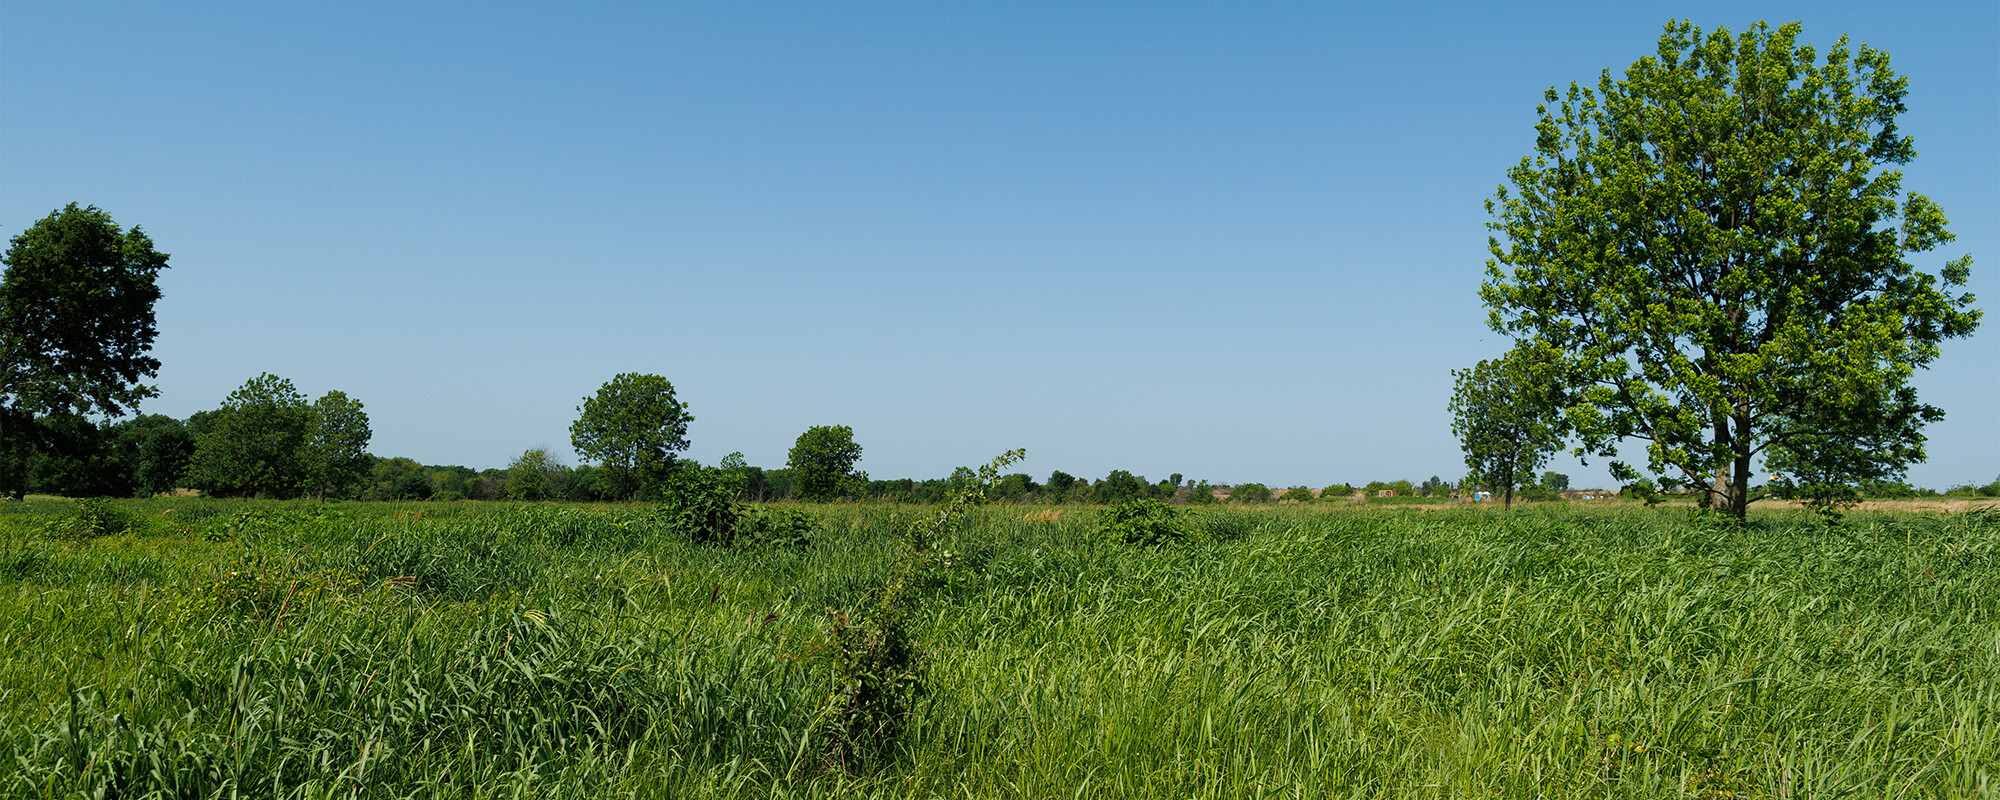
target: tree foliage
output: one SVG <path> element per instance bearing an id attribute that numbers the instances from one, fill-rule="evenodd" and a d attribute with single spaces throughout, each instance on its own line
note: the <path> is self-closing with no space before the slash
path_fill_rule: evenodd
<path id="1" fill-rule="evenodd" d="M 1594 91 L 1573 84 L 1565 95 L 1550 89 L 1538 115 L 1536 150 L 1508 172 L 1509 181 L 1488 204 L 1493 235 L 1483 296 L 1497 331 L 1546 344 L 1563 354 L 1564 380 L 1578 389 L 1566 412 L 1586 452 L 1609 457 L 1624 437 L 1646 441 L 1649 467 L 1707 488 L 1705 501 L 1740 517 L 1746 512 L 1753 459 L 1810 466 L 1820 480 L 1845 483 L 1894 475 L 1923 456 L 1920 428 L 1943 413 L 1918 402 L 1908 378 L 1937 357 L 1941 340 L 1969 335 L 1980 318 L 1970 295 L 1951 293 L 1967 281 L 1970 256 L 1949 260 L 1932 276 L 1905 260 L 1952 241 L 1942 209 L 1925 195 L 1903 192 L 1900 165 L 1917 155 L 1911 140 L 1897 129 L 1908 87 L 1881 51 L 1840 40 L 1823 56 L 1796 42 L 1801 26 L 1756 24 L 1740 36 L 1669 23 L 1655 54 L 1635 61 L 1618 80 L 1605 70 Z M 1613 474 L 1629 481 L 1637 471 L 1614 461 Z"/>
<path id="2" fill-rule="evenodd" d="M 1232 487 L 1229 497 L 1230 501 L 1247 504 L 1253 504 L 1269 502 L 1272 498 L 1272 490 L 1266 485 L 1259 483 L 1241 483 Z"/>
<path id="3" fill-rule="evenodd" d="M 857 478 L 854 467 L 861 457 L 862 447 L 854 441 L 852 428 L 844 425 L 831 426 L 813 426 L 800 435 L 789 452 L 787 464 L 798 497 L 807 500 L 824 501 L 840 496 L 844 487 Z"/>
<path id="4" fill-rule="evenodd" d="M 313 494 L 319 498 L 356 496 L 373 467 L 374 459 L 367 449 L 372 433 L 363 403 L 335 389 L 323 395 L 312 407 L 313 431 L 308 443 L 309 458 L 308 465 Z"/>
<path id="5" fill-rule="evenodd" d="M 508 499 L 536 501 L 545 500 L 558 495 L 565 486 L 567 469 L 545 447 L 534 447 L 526 450 L 509 464 L 502 490 Z"/>
<path id="6" fill-rule="evenodd" d="M 1147 486 L 1144 479 L 1126 470 L 1115 469 L 1093 487 L 1092 500 L 1100 504 L 1115 505 L 1146 496 Z"/>
<path id="7" fill-rule="evenodd" d="M 676 467 L 676 453 L 688 448 L 687 427 L 694 418 L 676 397 L 673 385 L 662 376 L 624 372 L 603 385 L 593 397 L 585 398 L 571 429 L 571 444 L 580 457 L 601 463 L 610 473 L 620 496 L 655 495 Z"/>
<path id="8" fill-rule="evenodd" d="M 190 468 L 190 483 L 212 496 L 295 497 L 311 487 L 312 453 L 309 446 L 314 430 L 313 410 L 289 380 L 264 372 L 230 394 L 199 435 Z"/>
<path id="9" fill-rule="evenodd" d="M 1472 482 L 1503 494 L 1505 505 L 1510 507 L 1516 488 L 1534 481 L 1535 472 L 1560 445 L 1563 433 L 1556 414 L 1561 395 L 1554 390 L 1553 365 L 1548 360 L 1535 358 L 1532 350 L 1518 349 L 1498 359 L 1483 360 L 1469 370 L 1453 370 L 1454 392 L 1449 404 L 1453 432 L 1460 442 Z"/>
<path id="10" fill-rule="evenodd" d="M 339 391 L 330 391 L 310 406 L 289 380 L 266 373 L 250 380 L 226 398 L 221 409 L 189 419 L 195 444 L 187 469 L 187 484 L 213 496 L 346 498 L 361 495 L 375 460 L 366 450 L 372 435 L 362 402 Z"/>
<path id="11" fill-rule="evenodd" d="M 189 462 L 195 450 L 195 438 L 184 422 L 163 415 L 145 414 L 115 425 L 111 429 L 127 459 L 134 492 L 139 495 L 146 496 L 168 492 L 183 485 Z"/>
<path id="12" fill-rule="evenodd" d="M 26 455 L 23 463 L 15 466 L 24 479 L 19 485 L 27 491 L 75 497 L 121 496 L 132 494 L 130 459 L 113 432 L 101 428 L 84 416 L 66 411 L 28 418 L 26 427 L 16 432 L 17 440 L 23 442 Z"/>
<path id="13" fill-rule="evenodd" d="M 28 428 L 35 417 L 55 413 L 120 416 L 157 390 L 140 382 L 156 374 L 160 363 L 149 354 L 156 332 L 153 306 L 161 295 L 155 280 L 169 260 L 139 227 L 123 231 L 103 210 L 71 204 L 39 221 L 14 238 L 1 261 L 7 269 L 0 279 L 0 490 L 18 497 L 25 491 L 25 467 L 36 450 Z"/>

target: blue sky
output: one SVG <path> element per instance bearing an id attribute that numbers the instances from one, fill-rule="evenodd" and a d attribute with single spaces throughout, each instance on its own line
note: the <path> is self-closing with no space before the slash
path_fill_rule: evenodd
<path id="1" fill-rule="evenodd" d="M 1025 446 L 1027 472 L 1101 477 L 1110 470 L 1284 486 L 1463 474 L 1446 410 L 1451 370 L 1504 351 L 1476 296 L 1486 258 L 1483 202 L 1529 147 L 1540 93 L 1650 54 L 1669 17 L 1729 28 L 1798 19 L 1822 51 L 1842 33 L 1887 51 L 1913 85 L 1903 126 L 1918 142 L 1904 185 L 1940 201 L 1959 240 L 1919 264 L 1974 254 L 1973 290 L 1991 310 L 2000 282 L 2000 8 L 1991 3 L 1399 4 L 972 4 L 138 3 L 84 1 L 0 7 L 0 236 L 10 237 L 68 201 L 98 205 L 173 255 L 158 310 L 161 395 L 142 410 L 185 418 L 262 371 L 288 377 L 311 397 L 338 388 L 367 404 L 377 454 L 496 467 L 532 445 L 570 456 L 567 429 L 582 398 L 620 371 L 666 375 L 694 414 L 689 455 L 708 464 L 739 450 L 754 464 L 779 467 L 796 435 L 815 423 L 852 425 L 872 477 L 931 477 Z M 1929 429 L 1931 460 L 1909 474 L 1922 486 L 1991 481 L 2000 470 L 2000 314 L 1972 339 L 1952 341 L 1916 385 L 1950 416 Z M 1580 486 L 1609 484 L 1601 464 L 1559 460 Z"/>

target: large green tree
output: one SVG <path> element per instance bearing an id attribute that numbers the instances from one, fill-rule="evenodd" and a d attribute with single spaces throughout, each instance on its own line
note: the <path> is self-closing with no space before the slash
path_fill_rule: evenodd
<path id="1" fill-rule="evenodd" d="M 1980 319 L 1969 294 L 1951 293 L 1967 281 L 1970 256 L 1949 260 L 1931 275 L 1906 260 L 1951 241 L 1943 211 L 1926 196 L 1902 189 L 1901 165 L 1917 154 L 1897 125 L 1908 87 L 1882 52 L 1841 39 L 1823 56 L 1796 41 L 1801 27 L 1755 25 L 1739 36 L 1669 23 L 1654 55 L 1636 60 L 1618 79 L 1605 70 L 1594 89 L 1549 90 L 1539 111 L 1535 151 L 1515 166 L 1489 206 L 1493 235 L 1483 296 L 1493 329 L 1554 348 L 1562 354 L 1565 384 L 1576 389 L 1566 413 L 1586 452 L 1609 457 L 1627 437 L 1645 441 L 1651 471 L 1706 488 L 1705 501 L 1741 518 L 1750 502 L 1753 461 L 1796 457 L 1824 468 L 1823 481 L 1896 473 L 1922 456 L 1920 427 L 1943 413 L 1918 402 L 1908 378 L 1938 355 L 1941 340 L 1968 335 Z M 1637 471 L 1614 460 L 1613 474 L 1630 481 Z"/>
<path id="2" fill-rule="evenodd" d="M 862 447 L 854 441 L 852 428 L 844 425 L 832 426 L 813 426 L 800 435 L 789 452 L 787 463 L 798 497 L 807 500 L 823 501 L 838 497 L 851 482 L 866 479 L 853 471 L 862 454 Z"/>
<path id="3" fill-rule="evenodd" d="M 636 373 L 621 373 L 603 385 L 593 397 L 585 398 L 571 427 L 572 446 L 580 457 L 600 463 L 606 470 L 613 492 L 624 497 L 656 493 L 676 467 L 676 452 L 688 448 L 687 427 L 694 418 L 676 397 L 673 385 L 662 376 Z"/>
<path id="4" fill-rule="evenodd" d="M 14 238 L 1 261 L 7 269 L 0 279 L 0 491 L 18 497 L 25 491 L 25 467 L 34 451 L 35 437 L 28 436 L 34 418 L 50 414 L 120 416 L 157 390 L 141 381 L 156 374 L 160 363 L 149 354 L 156 332 L 153 306 L 161 295 L 155 279 L 169 259 L 139 227 L 123 231 L 105 211 L 72 203 L 39 221 Z"/>
<path id="5" fill-rule="evenodd" d="M 189 468 L 191 485 L 213 496 L 295 497 L 312 488 L 313 460 L 310 444 L 314 431 L 314 411 L 289 380 L 265 372 L 231 393 L 216 414 L 204 421 Z"/>
<path id="6" fill-rule="evenodd" d="M 1453 370 L 1454 392 L 1449 402 L 1453 433 L 1460 441 L 1471 480 L 1503 495 L 1503 504 L 1510 507 L 1516 489 L 1534 481 L 1535 472 L 1562 443 L 1563 433 L 1557 410 L 1562 398 L 1547 351 L 1519 348 L 1498 359 L 1483 360 L 1469 370 Z"/>

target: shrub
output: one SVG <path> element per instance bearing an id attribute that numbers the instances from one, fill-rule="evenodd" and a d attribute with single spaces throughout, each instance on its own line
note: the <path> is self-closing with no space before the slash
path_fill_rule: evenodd
<path id="1" fill-rule="evenodd" d="M 1143 498 L 1121 503 L 1105 510 L 1100 516 L 1100 529 L 1108 542 L 1160 546 L 1188 538 L 1189 530 L 1179 517 L 1179 510 L 1157 499 Z"/>
<path id="2" fill-rule="evenodd" d="M 720 470 L 684 469 L 664 485 L 665 502 L 657 509 L 669 527 L 686 535 L 695 543 L 722 546 L 774 546 L 802 548 L 812 545 L 819 522 L 814 515 L 799 509 L 765 508 L 736 502 L 740 491 L 734 476 Z"/>
<path id="3" fill-rule="evenodd" d="M 915 700 L 926 694 L 926 655 L 910 632 L 918 601 L 917 587 L 938 582 L 937 570 L 951 568 L 954 560 L 948 551 L 939 555 L 933 546 L 938 539 L 956 528 L 965 509 L 983 500 L 985 491 L 995 483 L 1002 469 L 1026 456 L 1023 449 L 1003 453 L 976 473 L 971 482 L 960 487 L 934 518 L 909 526 L 904 537 L 905 553 L 895 577 L 869 594 L 869 600 L 854 613 L 834 612 L 828 642 L 816 652 L 816 658 L 832 667 L 827 706 L 821 712 L 816 731 L 821 738 L 822 768 L 830 772 L 847 772 L 890 751 L 901 736 Z M 1142 501 L 1166 508 L 1158 501 Z"/>
<path id="4" fill-rule="evenodd" d="M 658 510 L 670 527 L 685 534 L 695 543 L 726 546 L 734 542 L 741 510 L 735 500 L 737 490 L 730 483 L 706 470 L 683 469 L 673 475 L 663 486 L 663 503 Z"/>
<path id="5" fill-rule="evenodd" d="M 1303 503 L 1313 502 L 1316 498 L 1311 489 L 1303 486 L 1296 486 L 1287 489 L 1279 499 L 1283 501 L 1293 501 Z"/>
<path id="6" fill-rule="evenodd" d="M 144 523 L 141 518 L 103 498 L 87 498 L 77 500 L 71 514 L 54 518 L 45 523 L 45 529 L 52 538 L 75 541 L 113 535 L 141 529 Z"/>
<path id="7" fill-rule="evenodd" d="M 1244 483 L 1234 487 L 1229 495 L 1231 500 L 1244 503 L 1261 503 L 1270 501 L 1272 497 L 1272 492 L 1267 486 L 1257 483 Z"/>
<path id="8" fill-rule="evenodd" d="M 1643 500 L 1649 506 L 1660 502 L 1659 490 L 1655 482 L 1648 478 L 1641 478 L 1620 488 L 1620 495 L 1627 498 Z"/>
<path id="9" fill-rule="evenodd" d="M 1517 500 L 1542 502 L 1560 500 L 1561 496 L 1557 490 L 1541 484 L 1529 484 L 1521 487 L 1515 494 Z"/>

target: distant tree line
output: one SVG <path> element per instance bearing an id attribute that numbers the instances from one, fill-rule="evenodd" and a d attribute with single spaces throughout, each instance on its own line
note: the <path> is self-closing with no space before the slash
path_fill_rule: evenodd
<path id="1" fill-rule="evenodd" d="M 185 420 L 151 414 L 102 425 L 75 413 L 35 416 L 15 437 L 36 443 L 18 470 L 25 491 L 70 496 L 142 496 L 186 489 L 217 497 L 349 500 L 503 500 L 599 502 L 658 499 L 676 477 L 699 475 L 734 488 L 742 501 L 798 500 L 941 503 L 976 478 L 969 466 L 938 478 L 871 479 L 856 467 L 863 451 L 849 426 L 813 426 L 801 435 L 781 468 L 751 466 L 740 451 L 709 467 L 676 454 L 687 447 L 686 426 L 693 418 L 659 376 L 621 374 L 581 407 L 572 432 L 576 448 L 600 463 L 567 465 L 543 447 L 528 448 L 502 469 L 426 464 L 407 458 L 368 454 L 371 431 L 362 402 L 335 389 L 309 404 L 288 379 L 266 374 L 250 379 L 213 410 L 197 412 Z M 1094 481 L 1055 470 L 1044 481 L 1022 472 L 1002 476 L 987 495 L 996 502 L 1047 504 L 1116 504 L 1143 498 L 1178 504 L 1312 503 L 1389 496 L 1404 498 L 1459 497 L 1487 484 L 1476 475 L 1455 483 L 1434 475 L 1420 483 L 1404 480 L 1275 489 L 1259 483 L 1214 485 L 1175 473 L 1158 482 L 1119 468 Z M 1899 482 L 1876 482 L 1861 487 L 1869 498 L 2000 497 L 2000 478 L 1985 486 L 1960 485 L 1941 493 Z M 1554 500 L 1571 488 L 1568 476 L 1550 470 L 1515 482 L 1522 500 Z M 1623 494 L 1647 499 L 1676 486 L 1639 482 L 1623 487 Z"/>
<path id="2" fill-rule="evenodd" d="M 749 500 L 941 502 L 975 478 L 969 467 L 942 478 L 874 480 L 858 468 L 863 450 L 848 425 L 814 425 L 799 436 L 782 468 L 763 469 L 733 453 L 711 468 L 680 457 L 693 416 L 664 377 L 638 373 L 618 374 L 578 406 L 570 443 L 586 464 L 566 466 L 545 448 L 528 448 L 503 469 L 439 466 L 369 453 L 371 430 L 362 401 L 335 389 L 310 402 L 287 379 L 265 373 L 249 380 L 215 408 L 180 420 L 156 414 L 122 419 L 158 390 L 140 381 L 156 375 L 154 304 L 168 259 L 139 228 L 124 229 L 95 206 L 60 208 L 10 241 L 0 279 L 0 494 L 18 498 L 30 492 L 74 496 L 147 495 L 185 489 L 226 497 L 395 500 L 478 499 L 604 501 L 657 500 L 690 476 L 712 478 Z M 1177 503 L 1303 503 L 1363 496 L 1434 497 L 1459 495 L 1479 486 L 1517 492 L 1525 499 L 1553 499 L 1569 488 L 1566 475 L 1535 472 L 1566 429 L 1551 420 L 1550 411 L 1574 399 L 1557 392 L 1561 351 L 1545 342 L 1460 372 L 1452 406 L 1472 474 L 1454 485 L 1439 478 L 1276 490 L 1262 484 L 1214 485 L 1175 474 L 1156 482 L 1120 469 L 1092 482 L 1057 470 L 1041 483 L 1023 472 L 1003 476 L 991 495 L 1001 502 L 1118 504 L 1142 498 Z M 1897 395 L 1898 417 L 1871 406 L 1835 420 L 1808 404 L 1790 421 L 1853 433 L 1845 443 L 1814 442 L 1776 463 L 1798 475 L 1781 482 L 1783 490 L 1809 493 L 1856 478 L 1863 496 L 1895 498 L 1940 496 L 1897 480 L 1903 464 L 1922 455 L 1904 440 L 1939 412 Z M 1977 313 L 1955 308 L 1970 300 L 1946 298 L 1925 341 L 1970 333 Z M 1487 289 L 1489 303 L 1511 308 L 1529 301 L 1496 270 Z M 1623 490 L 1646 498 L 1695 483 L 1637 478 Z M 1708 500 L 1723 496 L 1739 515 L 1746 495 L 1719 470 Z M 1943 496 L 2000 496 L 2000 478 L 1987 486 L 1956 485 Z M 1888 454 L 1847 463 L 1856 446 L 1891 444 Z M 1734 451 L 1735 484 L 1744 484 L 1745 454 Z M 1698 476 L 1721 463 L 1704 462 L 1682 471 Z M 1945 273 L 1946 283 L 1962 282 L 1962 265 Z M 1599 430 L 1584 439 L 1601 445 L 1608 435 Z"/>

